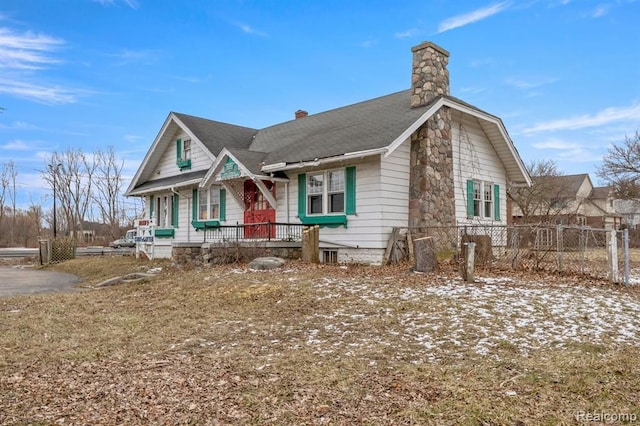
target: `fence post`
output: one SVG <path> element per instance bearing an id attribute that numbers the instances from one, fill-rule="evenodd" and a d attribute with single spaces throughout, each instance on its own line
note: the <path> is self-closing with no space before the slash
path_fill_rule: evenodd
<path id="1" fill-rule="evenodd" d="M 474 281 L 475 252 L 475 242 L 468 242 L 463 244 L 466 246 L 466 254 L 463 265 L 464 269 L 463 273 L 465 281 L 469 283 L 473 283 Z"/>
<path id="2" fill-rule="evenodd" d="M 623 231 L 623 238 L 624 260 L 624 274 L 625 286 L 629 286 L 629 273 L 630 275 L 629 267 L 630 269 L 629 260 L 629 231 L 626 227 Z"/>
<path id="3" fill-rule="evenodd" d="M 607 251 L 609 263 L 609 267 L 610 277 L 612 283 L 618 283 L 618 264 L 617 241 L 616 230 L 611 228 L 611 231 L 606 233 L 607 237 Z"/>
<path id="4" fill-rule="evenodd" d="M 558 224 L 556 228 L 556 232 L 557 254 L 557 268 L 559 275 L 563 270 L 563 229 L 562 224 Z"/>

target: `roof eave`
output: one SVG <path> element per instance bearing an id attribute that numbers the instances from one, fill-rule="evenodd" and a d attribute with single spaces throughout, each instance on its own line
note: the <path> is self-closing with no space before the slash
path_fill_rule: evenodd
<path id="1" fill-rule="evenodd" d="M 261 170 L 265 173 L 280 171 L 292 170 L 309 167 L 317 167 L 323 165 L 340 161 L 346 161 L 363 158 L 371 156 L 382 155 L 387 153 L 388 147 L 379 148 L 354 152 L 351 152 L 336 156 L 317 159 L 310 161 L 304 161 L 289 163 L 274 163 L 263 166 Z"/>

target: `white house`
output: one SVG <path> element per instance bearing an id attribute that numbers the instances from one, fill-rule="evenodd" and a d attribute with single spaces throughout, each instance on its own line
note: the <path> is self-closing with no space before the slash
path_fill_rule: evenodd
<path id="1" fill-rule="evenodd" d="M 262 129 L 253 129 L 173 112 L 169 114 L 127 190 L 126 195 L 145 197 L 146 215 L 155 222 L 156 255 L 170 257 L 173 242 L 202 241 L 201 228 L 225 225 L 272 222 L 320 225 L 321 249 L 336 251 L 340 262 L 380 263 L 392 228 L 469 224 L 506 224 L 506 185 L 531 185 L 523 163 L 500 118 L 483 111 L 449 95 L 448 52 L 430 41 L 413 47 L 412 89 L 317 114 L 296 111 L 295 119 Z"/>

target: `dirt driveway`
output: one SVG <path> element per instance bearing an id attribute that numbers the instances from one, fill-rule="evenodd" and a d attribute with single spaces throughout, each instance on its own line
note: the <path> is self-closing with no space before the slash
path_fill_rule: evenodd
<path id="1" fill-rule="evenodd" d="M 77 284 L 83 280 L 75 275 L 60 272 L 36 270 L 26 267 L 0 267 L 0 297 L 5 297 L 20 294 L 31 294 L 47 292 L 67 291 L 72 289 Z"/>

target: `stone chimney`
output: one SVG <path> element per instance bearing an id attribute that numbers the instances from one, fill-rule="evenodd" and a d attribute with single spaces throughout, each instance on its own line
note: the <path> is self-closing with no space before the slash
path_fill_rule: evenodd
<path id="1" fill-rule="evenodd" d="M 449 73 L 447 68 L 449 55 L 448 51 L 431 42 L 424 42 L 412 48 L 413 56 L 412 66 L 411 103 L 411 107 L 417 107 L 429 104 L 434 99 L 441 96 L 450 94 Z"/>
<path id="2" fill-rule="evenodd" d="M 309 116 L 307 111 L 301 110 L 300 109 L 295 112 L 295 119 L 298 119 Z"/>
<path id="3" fill-rule="evenodd" d="M 444 106 L 437 111 L 419 128 L 411 136 L 409 198 L 409 226 L 419 228 L 438 226 L 450 226 L 456 224 L 453 167 L 452 121 L 450 107 Z M 449 76 L 447 68 L 449 52 L 430 42 L 425 42 L 412 48 L 413 56 L 411 102 L 411 108 L 427 105 L 440 96 L 449 95 Z"/>

